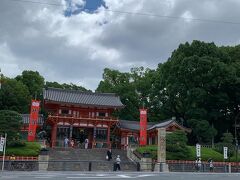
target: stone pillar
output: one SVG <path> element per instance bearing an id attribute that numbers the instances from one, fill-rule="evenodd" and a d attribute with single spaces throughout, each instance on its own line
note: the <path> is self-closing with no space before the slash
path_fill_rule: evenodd
<path id="1" fill-rule="evenodd" d="M 57 131 L 57 124 L 56 122 L 53 126 L 52 124 L 51 137 L 51 143 L 53 149 L 56 145 Z"/>
<path id="2" fill-rule="evenodd" d="M 72 139 L 72 135 L 73 127 L 74 126 L 70 125 L 69 134 L 69 139 Z"/>
<path id="3" fill-rule="evenodd" d="M 167 162 L 166 161 L 166 129 L 164 128 L 158 128 L 158 149 L 157 154 L 158 158 L 158 162 L 163 163 Z"/>
<path id="4" fill-rule="evenodd" d="M 159 171 L 164 172 L 168 171 L 168 167 L 166 163 L 166 129 L 164 128 L 160 128 L 156 129 L 158 130 L 158 145 L 157 158 L 158 162 L 155 166 L 155 171 Z"/>

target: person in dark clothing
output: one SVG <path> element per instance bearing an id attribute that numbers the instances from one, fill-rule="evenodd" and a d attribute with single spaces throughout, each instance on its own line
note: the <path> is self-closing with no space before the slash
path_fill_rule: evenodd
<path id="1" fill-rule="evenodd" d="M 112 152 L 110 148 L 107 152 L 107 159 L 109 162 L 112 158 Z"/>

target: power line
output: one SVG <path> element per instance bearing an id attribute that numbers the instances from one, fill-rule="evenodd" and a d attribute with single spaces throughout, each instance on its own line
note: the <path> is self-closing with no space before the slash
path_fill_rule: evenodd
<path id="1" fill-rule="evenodd" d="M 174 19 L 178 19 L 187 20 L 203 22 L 210 23 L 226 24 L 239 25 L 240 25 L 240 22 L 226 21 L 217 20 L 209 19 L 194 18 L 190 18 L 175 16 L 170 16 L 155 14 L 148 13 L 142 12 L 138 12 L 122 11 L 107 9 L 102 10 L 105 11 L 122 14 L 132 15 L 143 16 L 152 17 L 161 18 Z M 56 3 L 52 3 L 36 1 L 28 0 L 7 0 L 9 1 L 13 1 L 23 3 L 30 3 L 35 4 L 46 5 L 53 6 L 64 7 L 64 5 Z M 94 8 L 89 8 L 88 6 L 88 10 L 97 10 Z"/>

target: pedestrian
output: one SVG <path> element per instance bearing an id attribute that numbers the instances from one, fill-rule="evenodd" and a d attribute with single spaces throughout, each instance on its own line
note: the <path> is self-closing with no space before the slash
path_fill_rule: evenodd
<path id="1" fill-rule="evenodd" d="M 213 164 L 213 160 L 211 158 L 208 160 L 209 164 L 209 168 L 210 172 L 213 172 L 214 165 Z"/>
<path id="2" fill-rule="evenodd" d="M 121 169 L 120 164 L 121 162 L 120 155 L 117 155 L 116 162 L 116 171 L 119 170 L 120 172 Z"/>
<path id="3" fill-rule="evenodd" d="M 196 158 L 195 163 L 195 170 L 198 172 L 199 171 L 198 166 L 198 158 Z"/>
<path id="4" fill-rule="evenodd" d="M 112 158 L 112 154 L 111 149 L 108 149 L 107 153 L 107 157 L 106 155 L 108 161 L 110 161 Z"/>
<path id="5" fill-rule="evenodd" d="M 64 139 L 64 145 L 65 149 L 67 146 L 68 148 L 69 140 L 66 136 Z"/>
<path id="6" fill-rule="evenodd" d="M 201 165 L 202 167 L 201 158 L 198 158 L 198 164 L 197 162 L 198 166 L 198 171 L 201 171 Z"/>
<path id="7" fill-rule="evenodd" d="M 72 139 L 70 143 L 72 148 L 74 148 L 74 140 Z"/>
<path id="8" fill-rule="evenodd" d="M 14 167 L 16 158 L 14 154 L 12 154 L 9 158 L 10 162 L 9 166 L 10 165 L 9 169 L 12 170 L 14 170 Z"/>
<path id="9" fill-rule="evenodd" d="M 89 141 L 86 137 L 85 142 L 85 149 L 88 149 L 88 145 Z"/>

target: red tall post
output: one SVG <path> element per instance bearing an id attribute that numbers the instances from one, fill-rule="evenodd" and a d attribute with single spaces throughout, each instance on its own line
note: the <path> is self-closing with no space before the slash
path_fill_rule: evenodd
<path id="1" fill-rule="evenodd" d="M 107 138 L 108 148 L 111 148 L 110 137 L 110 122 L 108 125 L 107 134 Z"/>
<path id="2" fill-rule="evenodd" d="M 37 125 L 38 121 L 38 115 L 40 107 L 40 101 L 34 100 L 32 100 L 31 106 L 31 110 L 29 120 L 28 138 L 28 141 L 33 141 L 35 140 L 36 132 Z"/>
<path id="3" fill-rule="evenodd" d="M 145 109 L 140 109 L 140 134 L 139 143 L 142 147 L 143 146 L 147 145 L 147 110 Z"/>

